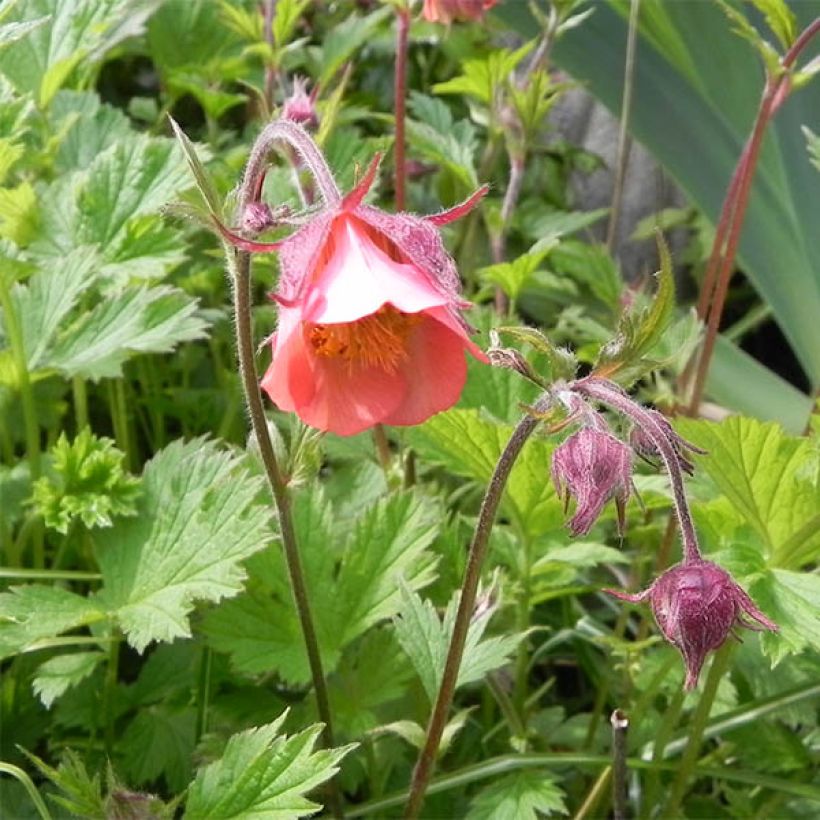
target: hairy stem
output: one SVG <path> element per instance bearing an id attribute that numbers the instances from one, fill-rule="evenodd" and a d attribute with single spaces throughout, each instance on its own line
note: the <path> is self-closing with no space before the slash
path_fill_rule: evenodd
<path id="1" fill-rule="evenodd" d="M 610 720 L 612 730 L 613 784 L 612 795 L 614 820 L 625 820 L 627 813 L 627 736 L 629 725 L 629 719 L 622 710 L 616 709 L 612 714 Z"/>
<path id="2" fill-rule="evenodd" d="M 255 361 L 251 319 L 250 276 L 250 255 L 226 245 L 225 250 L 233 287 L 235 332 L 241 378 L 251 424 L 278 514 L 280 533 L 291 587 L 305 644 L 320 719 L 324 724 L 322 736 L 324 745 L 329 748 L 334 745 L 332 722 L 329 701 L 317 637 L 311 611 L 292 517 L 290 492 L 277 460 L 270 437 L 259 387 Z M 339 815 L 339 796 L 334 783 L 332 787 L 336 808 L 334 814 Z"/>
<path id="3" fill-rule="evenodd" d="M 407 7 L 398 7 L 396 11 L 397 19 L 395 67 L 394 76 L 395 135 L 394 146 L 395 182 L 395 206 L 397 211 L 405 211 L 406 203 L 406 140 L 405 135 L 408 40 L 410 21 L 410 14 Z"/>
<path id="4" fill-rule="evenodd" d="M 614 385 L 599 379 L 587 378 L 576 382 L 570 387 L 576 392 L 594 399 L 634 421 L 650 439 L 660 455 L 670 479 L 677 518 L 680 525 L 683 547 L 684 560 L 688 562 L 699 560 L 701 555 L 684 487 L 683 474 L 677 455 L 664 430 L 651 413 Z"/>
<path id="5" fill-rule="evenodd" d="M 427 730 L 425 743 L 417 760 L 405 813 L 406 818 L 418 818 L 433 770 L 435 760 L 454 695 L 470 622 L 474 609 L 478 585 L 496 513 L 510 472 L 525 443 L 539 424 L 538 417 L 529 414 L 523 417 L 513 432 L 496 465 L 483 499 L 468 555 L 459 603 L 442 679 Z M 536 413 L 544 413 L 551 403 L 550 395 L 544 394 L 535 405 Z"/>

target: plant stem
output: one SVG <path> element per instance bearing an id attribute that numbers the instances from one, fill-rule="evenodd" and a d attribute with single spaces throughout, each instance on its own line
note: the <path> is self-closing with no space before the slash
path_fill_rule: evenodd
<path id="1" fill-rule="evenodd" d="M 16 779 L 23 787 L 27 793 L 39 815 L 42 820 L 52 820 L 52 817 L 42 797 L 28 774 L 22 769 L 12 764 L 6 762 L 0 761 L 0 774 L 6 774 Z"/>
<path id="2" fill-rule="evenodd" d="M 680 527 L 683 544 L 684 561 L 688 562 L 700 560 L 701 555 L 685 491 L 682 470 L 676 453 L 669 441 L 665 432 L 655 419 L 652 413 L 641 406 L 614 384 L 594 378 L 586 378 L 573 383 L 571 389 L 596 400 L 636 422 L 653 443 L 663 462 L 670 479 L 676 513 Z"/>
<path id="3" fill-rule="evenodd" d="M 40 433 L 35 400 L 29 373 L 23 333 L 10 288 L 4 274 L 0 276 L 0 306 L 3 310 L 6 332 L 14 363 L 20 392 L 26 442 L 26 451 L 32 481 L 38 479 L 41 472 Z"/>
<path id="4" fill-rule="evenodd" d="M 752 131 L 742 152 L 728 189 L 721 213 L 698 305 L 698 312 L 702 319 L 708 307 L 707 328 L 688 407 L 688 415 L 694 415 L 701 401 L 728 290 L 755 171 L 766 127 L 789 93 L 791 85 L 788 73 L 805 47 L 820 30 L 820 18 L 817 18 L 801 33 L 781 60 L 781 73 L 767 78 Z"/>
<path id="5" fill-rule="evenodd" d="M 406 818 L 418 818 L 432 773 L 436 756 L 452 702 L 471 618 L 473 613 L 482 564 L 486 554 L 496 512 L 511 470 L 524 445 L 541 421 L 536 416 L 527 414 L 523 417 L 513 432 L 496 465 L 484 496 L 469 551 L 457 612 L 439 691 L 427 729 L 426 740 L 417 760 L 405 813 Z M 545 393 L 535 404 L 536 413 L 546 412 L 551 403 L 551 396 Z"/>
<path id="6" fill-rule="evenodd" d="M 613 816 L 614 820 L 625 820 L 627 813 L 627 734 L 629 726 L 629 720 L 623 710 L 617 709 L 612 714 L 610 720 L 612 728 L 612 755 L 613 759 L 612 768 L 612 786 Z"/>
<path id="7" fill-rule="evenodd" d="M 599 804 L 612 778 L 612 766 L 607 764 L 601 772 L 581 805 L 573 816 L 573 820 L 585 820 L 589 817 L 594 817 Z"/>
<path id="8" fill-rule="evenodd" d="M 505 261 L 507 232 L 511 218 L 520 196 L 524 176 L 526 155 L 522 152 L 519 156 L 508 149 L 510 161 L 509 177 L 500 213 L 500 219 L 501 223 L 497 233 L 491 239 L 491 251 L 494 264 L 500 264 Z M 496 314 L 505 315 L 508 309 L 507 296 L 500 287 L 496 287 L 494 298 Z"/>
<path id="9" fill-rule="evenodd" d="M 106 675 L 104 683 L 103 702 L 104 736 L 104 742 L 106 754 L 111 759 L 114 743 L 114 714 L 113 714 L 118 676 L 120 641 L 119 635 L 112 628 L 108 656 Z"/>
<path id="10" fill-rule="evenodd" d="M 632 98 L 640 0 L 631 0 L 624 70 L 624 82 L 617 150 L 616 170 L 613 187 L 613 196 L 605 245 L 611 254 L 615 243 L 623 196 L 624 183 L 631 146 L 629 132 Z"/>
<path id="11" fill-rule="evenodd" d="M 405 211 L 406 203 L 406 143 L 405 132 L 408 43 L 410 16 L 409 10 L 405 5 L 396 9 L 397 21 L 394 81 L 395 129 L 394 152 L 395 174 L 395 206 L 397 211 Z"/>
<path id="12" fill-rule="evenodd" d="M 671 792 L 662 812 L 663 817 L 675 817 L 679 815 L 680 805 L 695 769 L 700 751 L 703 735 L 720 681 L 728 667 L 732 644 L 727 642 L 715 653 L 702 695 L 691 721 L 688 743 L 682 757 Z"/>
<path id="13" fill-rule="evenodd" d="M 251 424 L 277 510 L 281 537 L 291 587 L 304 639 L 320 719 L 324 724 L 322 736 L 324 745 L 330 749 L 334 744 L 333 730 L 329 701 L 318 642 L 308 596 L 291 513 L 291 499 L 286 480 L 280 469 L 270 437 L 259 387 L 255 361 L 252 329 L 250 279 L 250 254 L 225 245 L 225 251 L 233 287 L 234 319 L 239 367 Z M 335 815 L 341 815 L 339 794 L 334 780 L 331 795 Z"/>
<path id="14" fill-rule="evenodd" d="M 85 380 L 80 376 L 74 376 L 72 379 L 72 393 L 75 417 L 75 433 L 79 434 L 83 429 L 89 425 L 88 408 L 88 400 Z"/>
<path id="15" fill-rule="evenodd" d="M 383 424 L 376 424 L 373 429 L 373 438 L 376 448 L 377 456 L 379 463 L 386 475 L 390 468 L 392 460 L 392 455 L 389 442 Z"/>
<path id="16" fill-rule="evenodd" d="M 200 661 L 197 691 L 195 735 L 195 744 L 199 742 L 208 727 L 208 717 L 210 702 L 212 659 L 212 650 L 207 646 L 203 646 Z"/>

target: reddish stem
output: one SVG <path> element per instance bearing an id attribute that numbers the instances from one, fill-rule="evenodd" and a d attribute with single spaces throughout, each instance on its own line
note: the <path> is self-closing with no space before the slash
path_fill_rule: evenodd
<path id="1" fill-rule="evenodd" d="M 405 155 L 406 141 L 405 134 L 408 40 L 410 21 L 409 10 L 405 7 L 397 9 L 397 29 L 395 74 L 394 78 L 395 114 L 395 142 L 394 147 L 395 169 L 395 206 L 397 211 L 405 211 L 406 201 L 406 160 Z"/>
<path id="2" fill-rule="evenodd" d="M 703 318 L 708 306 L 707 329 L 688 408 L 689 415 L 695 414 L 702 398 L 707 374 L 713 352 L 737 252 L 740 235 L 755 171 L 766 127 L 790 91 L 790 78 L 787 72 L 793 66 L 801 52 L 820 29 L 820 18 L 816 18 L 798 37 L 781 61 L 782 74 L 767 79 L 752 132 L 740 157 L 726 195 L 698 305 L 698 314 Z"/>

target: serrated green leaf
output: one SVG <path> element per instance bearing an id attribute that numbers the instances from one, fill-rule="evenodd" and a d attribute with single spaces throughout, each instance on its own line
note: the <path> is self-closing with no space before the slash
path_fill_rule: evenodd
<path id="1" fill-rule="evenodd" d="M 434 703 L 441 682 L 458 606 L 459 592 L 454 594 L 440 620 L 432 601 L 424 599 L 402 584 L 402 608 L 394 621 L 397 639 L 417 671 L 431 704 Z M 470 623 L 461 664 L 459 669 L 457 687 L 480 680 L 489 672 L 505 664 L 523 638 L 524 633 L 515 633 L 487 638 L 483 637 L 490 619 L 496 610 L 497 603 L 478 608 Z"/>
<path id="2" fill-rule="evenodd" d="M 315 610 L 314 619 L 325 668 L 332 671 L 343 649 L 378 621 L 392 617 L 400 606 L 398 586 L 401 576 L 415 589 L 432 582 L 435 562 L 427 550 L 438 530 L 436 510 L 415 494 L 397 493 L 367 508 L 350 531 L 344 532 L 323 492 L 315 487 L 296 494 L 293 507 L 294 524 L 310 597 L 324 604 Z M 301 683 L 310 677 L 283 558 L 279 552 L 263 555 L 248 564 L 252 581 L 246 593 L 207 615 L 204 628 L 214 649 L 230 652 L 234 666 L 244 672 L 255 673 L 276 669 L 288 680 Z"/>
<path id="3" fill-rule="evenodd" d="M 71 311 L 80 297 L 95 281 L 100 259 L 93 248 L 80 247 L 67 254 L 60 267 L 44 266 L 31 277 L 26 284 L 17 284 L 11 293 L 22 332 L 28 367 L 34 371 L 48 359 L 50 346 L 61 324 Z"/>
<path id="4" fill-rule="evenodd" d="M 613 339 L 601 348 L 595 367 L 599 373 L 611 378 L 620 373 L 620 379 L 633 380 L 644 372 L 647 366 L 655 366 L 641 361 L 659 340 L 670 324 L 675 306 L 674 280 L 670 254 L 662 236 L 658 231 L 657 236 L 661 267 L 657 274 L 658 284 L 649 306 L 636 309 L 627 309 L 623 312 Z"/>
<path id="5" fill-rule="evenodd" d="M 101 621 L 106 617 L 104 611 L 96 602 L 61 588 L 42 585 L 13 586 L 6 592 L 0 594 L 0 659 L 31 649 L 38 641 L 55 637 L 64 632 Z"/>
<path id="6" fill-rule="evenodd" d="M 45 16 L 22 22 L 11 23 L 0 26 L 0 49 L 23 38 L 32 31 L 49 21 L 49 16 Z"/>
<path id="7" fill-rule="evenodd" d="M 33 682 L 33 690 L 46 708 L 50 708 L 54 701 L 71 688 L 79 684 L 88 677 L 106 656 L 101 652 L 75 652 L 70 654 L 60 655 L 50 659 L 39 666 L 35 674 Z"/>
<path id="8" fill-rule="evenodd" d="M 785 52 L 795 41 L 797 25 L 795 15 L 784 0 L 751 0 L 752 4 L 764 15 L 767 24 L 777 38 Z"/>
<path id="9" fill-rule="evenodd" d="M 67 749 L 63 754 L 58 768 L 51 767 L 35 755 L 28 752 L 24 753 L 46 777 L 60 790 L 61 794 L 50 796 L 53 801 L 77 817 L 102 818 L 107 816 L 99 774 L 90 775 L 78 754 Z"/>
<path id="10" fill-rule="evenodd" d="M 221 219 L 222 205 L 211 180 L 197 154 L 196 149 L 174 119 L 169 115 L 169 121 L 190 169 L 195 179 L 197 188 L 208 206 L 210 213 Z"/>
<path id="11" fill-rule="evenodd" d="M 682 435 L 708 451 L 709 455 L 698 458 L 698 467 L 707 473 L 734 507 L 753 528 L 767 548 L 769 565 L 793 569 L 816 560 L 820 549 L 820 458 L 808 439 L 787 435 L 779 425 L 741 417 L 732 417 L 719 424 L 681 420 L 676 423 Z"/>
<path id="12" fill-rule="evenodd" d="M 803 126 L 803 133 L 806 139 L 807 147 L 812 163 L 819 171 L 820 169 L 820 137 L 807 127 Z"/>
<path id="13" fill-rule="evenodd" d="M 237 734 L 229 740 L 222 758 L 200 770 L 189 789 L 184 816 L 189 820 L 228 820 L 232 818 L 265 817 L 274 820 L 288 820 L 312 814 L 322 806 L 305 797 L 307 793 L 333 776 L 338 771 L 338 763 L 354 746 L 348 746 L 336 749 L 312 751 L 322 727 L 314 726 L 294 736 L 280 735 L 279 731 L 287 712 L 272 723 Z"/>
<path id="14" fill-rule="evenodd" d="M 551 775 L 543 771 L 528 770 L 509 774 L 499 778 L 479 792 L 472 800 L 469 811 L 466 816 L 467 820 L 537 820 L 541 817 L 568 813 L 564 800 L 564 793 L 556 784 Z"/>
<path id="15" fill-rule="evenodd" d="M 121 761 L 119 766 L 130 785 L 146 785 L 163 776 L 171 792 L 181 792 L 191 779 L 191 761 L 196 741 L 195 735 L 196 715 L 194 708 L 176 708 L 163 704 L 141 709 L 127 726 L 117 746 Z"/>
<path id="16" fill-rule="evenodd" d="M 544 374 L 545 380 L 572 379 L 577 371 L 578 363 L 574 354 L 568 349 L 558 347 L 543 333 L 537 329 L 525 326 L 504 326 L 498 328 L 498 332 L 511 337 L 522 343 L 530 345 L 536 353 L 541 354 L 546 360 L 549 366 L 549 372 Z"/>
<path id="17" fill-rule="evenodd" d="M 408 430 L 406 437 L 422 458 L 444 466 L 455 474 L 484 484 L 488 481 L 504 447 L 511 436 L 513 428 L 473 409 L 454 409 L 435 416 L 423 425 Z M 558 499 L 549 476 L 552 447 L 544 438 L 534 436 L 525 445 L 510 474 L 502 504 L 507 513 L 514 517 L 520 528 L 530 536 L 537 536 L 551 529 L 560 527 L 563 520 L 562 504 Z"/>
<path id="18" fill-rule="evenodd" d="M 71 442 L 63 432 L 51 451 L 51 463 L 46 474 L 33 485 L 33 499 L 35 507 L 43 517 L 47 526 L 65 534 L 74 520 L 79 519 L 87 528 L 112 526 L 112 516 L 135 514 L 140 481 L 123 470 L 124 453 L 116 449 L 113 440 L 95 437 L 87 427 Z"/>
<path id="19" fill-rule="evenodd" d="M 122 374 L 122 364 L 134 354 L 171 351 L 181 342 L 202 338 L 206 333 L 207 324 L 197 311 L 197 303 L 178 290 L 166 287 L 142 288 L 132 287 L 110 298 L 83 314 L 63 332 L 45 356 L 41 366 L 54 367 L 68 376 L 81 376 L 95 381 L 105 377 L 115 377 Z"/>
<path id="20" fill-rule="evenodd" d="M 499 286 L 507 295 L 512 302 L 516 301 L 522 290 L 529 282 L 532 276 L 538 268 L 547 252 L 542 250 L 537 252 L 530 251 L 509 262 L 504 262 L 479 269 L 478 274 L 482 281 Z"/>
<path id="21" fill-rule="evenodd" d="M 342 65 L 370 38 L 374 35 L 375 30 L 387 19 L 391 16 L 391 8 L 384 6 L 363 17 L 354 13 L 342 22 L 334 26 L 324 38 L 319 58 L 321 67 L 317 82 L 322 87 L 328 85 Z"/>
<path id="22" fill-rule="evenodd" d="M 27 246 L 36 233 L 38 220 L 38 203 L 36 194 L 29 181 L 25 181 L 14 187 L 10 188 L 0 188 L 0 236 L 9 239 L 17 245 L 23 247 Z"/>
<path id="23" fill-rule="evenodd" d="M 250 477 L 233 454 L 219 450 L 213 442 L 198 438 L 187 443 L 174 442 L 155 456 L 146 466 L 143 476 L 143 494 L 138 505 L 137 518 L 119 520 L 113 528 L 95 534 L 95 543 L 104 586 L 97 600 L 116 617 L 130 644 L 141 652 L 151 641 L 168 641 L 190 635 L 188 616 L 197 600 L 217 601 L 237 595 L 247 574 L 240 562 L 266 545 L 268 510 L 257 501 L 261 480 Z"/>

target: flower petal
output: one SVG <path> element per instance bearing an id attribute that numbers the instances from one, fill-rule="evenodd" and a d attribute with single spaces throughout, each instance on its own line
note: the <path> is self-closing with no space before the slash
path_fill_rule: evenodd
<path id="1" fill-rule="evenodd" d="M 404 313 L 416 313 L 445 304 L 447 300 L 415 266 L 394 260 L 369 237 L 370 229 L 355 217 L 343 215 L 334 220 L 328 242 L 333 244 L 329 250 L 327 263 L 318 273 L 308 296 L 304 318 L 314 323 L 328 324 L 350 322 L 372 314 L 388 303 Z"/>

